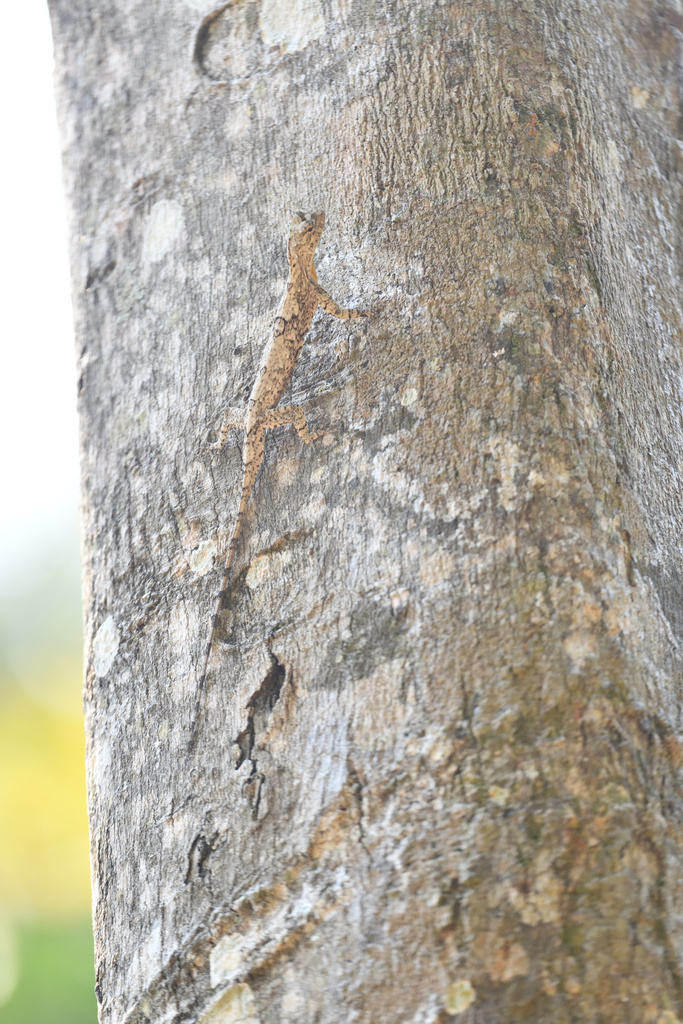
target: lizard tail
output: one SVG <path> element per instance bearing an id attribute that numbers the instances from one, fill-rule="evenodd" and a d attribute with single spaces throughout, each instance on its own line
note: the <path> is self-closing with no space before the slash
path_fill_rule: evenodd
<path id="1" fill-rule="evenodd" d="M 202 672 L 198 683 L 189 744 L 188 749 L 191 754 L 195 745 L 202 698 L 206 685 L 210 660 L 224 599 L 231 579 L 236 552 L 251 492 L 251 484 L 247 487 L 246 479 L 229 547 L 208 641 L 204 657 Z"/>

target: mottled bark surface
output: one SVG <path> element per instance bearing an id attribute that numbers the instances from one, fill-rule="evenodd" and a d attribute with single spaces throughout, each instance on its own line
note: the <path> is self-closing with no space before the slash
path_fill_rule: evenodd
<path id="1" fill-rule="evenodd" d="M 216 9 L 198 0 L 51 0 L 72 221 L 83 446 L 88 762 L 99 999 L 102 1021 L 297 1024 L 672 1022 L 683 1015 L 683 671 L 683 461 L 681 295 L 681 14 L 678 2 L 583 0 L 238 0 Z M 195 687 L 242 472 L 237 434 L 219 458 L 201 454 L 226 405 L 244 404 L 285 283 L 287 224 L 297 209 L 327 213 L 317 277 L 341 304 L 383 306 L 378 319 L 348 326 L 318 315 L 286 401 L 301 401 L 321 440 L 306 448 L 291 428 L 270 433 L 222 623 L 197 750 L 186 754 Z"/>

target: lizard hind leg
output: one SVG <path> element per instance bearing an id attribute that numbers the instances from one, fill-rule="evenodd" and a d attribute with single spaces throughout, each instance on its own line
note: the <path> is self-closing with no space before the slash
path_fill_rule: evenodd
<path id="1" fill-rule="evenodd" d="M 207 451 L 216 450 L 220 451 L 225 443 L 230 429 L 241 429 L 244 427 L 245 415 L 245 411 L 234 407 L 228 407 L 225 412 L 217 441 L 208 447 Z"/>
<path id="2" fill-rule="evenodd" d="M 280 426 L 293 425 L 303 441 L 308 444 L 320 437 L 320 433 L 311 433 L 308 428 L 303 408 L 299 405 L 293 405 L 276 408 L 268 411 L 264 416 L 262 422 L 265 429 L 271 429 Z"/>
<path id="3" fill-rule="evenodd" d="M 324 312 L 335 317 L 343 320 L 347 320 L 368 317 L 373 315 L 373 311 L 368 310 L 350 309 L 346 309 L 339 306 L 321 286 L 317 287 L 318 302 Z"/>

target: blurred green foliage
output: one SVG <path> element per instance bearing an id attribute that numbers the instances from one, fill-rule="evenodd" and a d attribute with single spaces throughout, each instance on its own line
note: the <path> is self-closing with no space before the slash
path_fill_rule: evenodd
<path id="1" fill-rule="evenodd" d="M 18 927 L 17 948 L 19 968 L 17 982 L 8 1001 L 0 1007 L 0 1021 L 4 1024 L 90 1024 L 96 1024 L 97 1014 L 94 990 L 92 933 L 89 917 L 82 920 L 49 925 L 44 923 Z"/>
<path id="2" fill-rule="evenodd" d="M 96 1024 L 94 985 L 84 761 L 84 737 L 81 704 L 81 624 L 77 541 L 73 537 L 49 550 L 0 582 L 0 1024 Z"/>

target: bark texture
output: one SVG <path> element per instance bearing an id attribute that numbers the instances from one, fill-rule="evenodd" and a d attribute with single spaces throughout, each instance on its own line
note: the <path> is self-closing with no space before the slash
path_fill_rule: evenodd
<path id="1" fill-rule="evenodd" d="M 217 8 L 197 0 L 51 0 L 73 234 L 83 448 L 88 763 L 98 990 L 103 1024 L 308 1024 L 660 1022 L 683 1020 L 683 483 L 681 284 L 681 10 L 677 0 L 234 0 Z M 226 405 L 244 404 L 284 286 L 288 224 L 295 210 L 326 212 L 317 277 L 340 304 L 383 307 L 376 320 L 346 326 L 318 315 L 286 402 L 301 401 L 321 440 L 306 449 L 291 428 L 270 433 L 221 627 L 197 750 L 186 754 L 196 682 L 242 475 L 238 439 L 217 459 L 201 454 Z"/>

